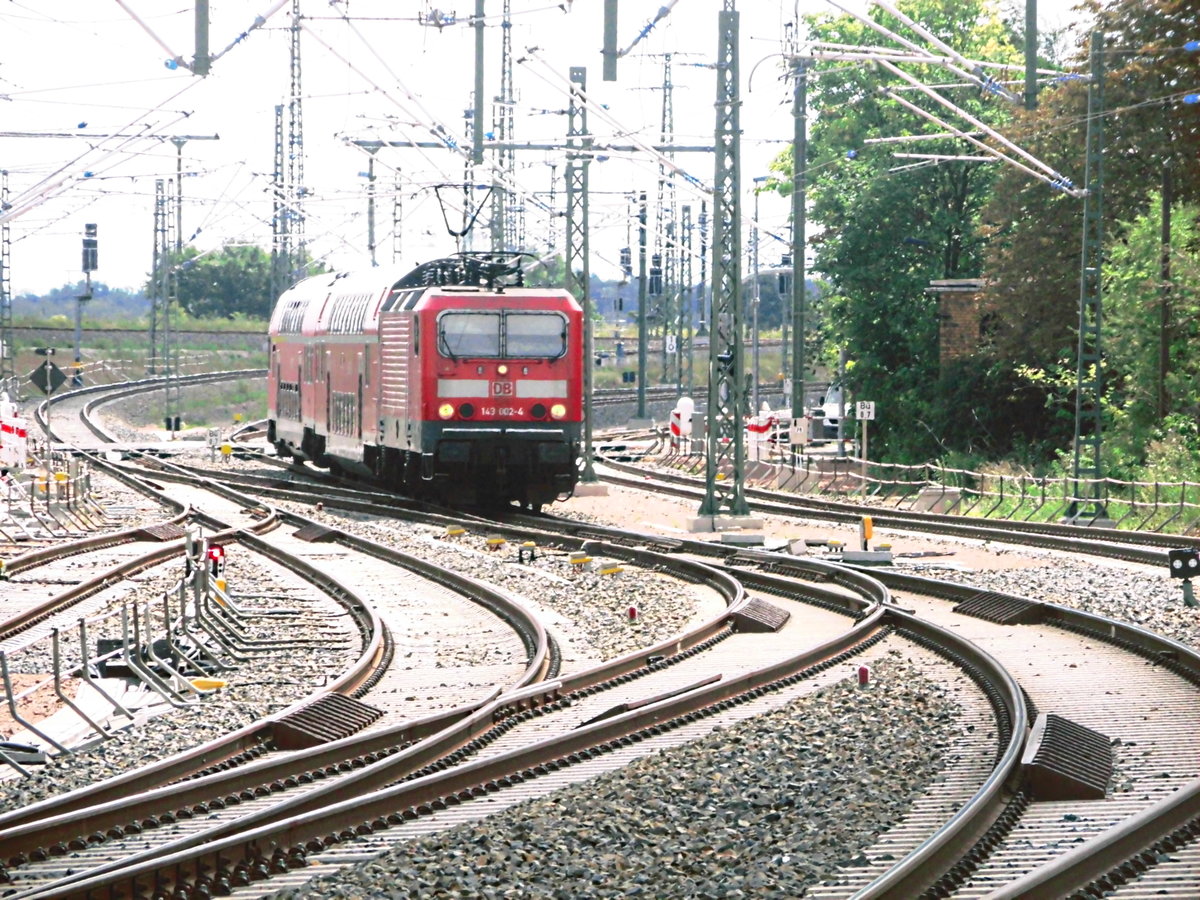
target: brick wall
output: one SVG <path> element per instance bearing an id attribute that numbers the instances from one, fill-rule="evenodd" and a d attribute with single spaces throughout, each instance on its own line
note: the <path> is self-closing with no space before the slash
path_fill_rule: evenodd
<path id="1" fill-rule="evenodd" d="M 927 290 L 938 298 L 939 334 L 939 364 L 944 368 L 948 363 L 975 355 L 980 348 L 984 318 L 987 312 L 984 308 L 981 297 L 981 283 L 976 279 L 956 279 L 933 282 Z"/>

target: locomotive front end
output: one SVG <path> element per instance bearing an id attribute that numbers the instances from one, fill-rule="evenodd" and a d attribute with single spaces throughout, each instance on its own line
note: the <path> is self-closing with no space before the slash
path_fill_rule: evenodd
<path id="1" fill-rule="evenodd" d="M 535 508 L 570 494 L 577 481 L 582 425 L 582 315 L 577 303 L 566 292 L 511 289 L 501 294 L 448 292 L 423 304 L 427 326 L 423 349 L 429 350 L 424 389 L 422 480 L 435 482 L 436 491 L 449 501 L 480 504 L 518 502 Z"/>

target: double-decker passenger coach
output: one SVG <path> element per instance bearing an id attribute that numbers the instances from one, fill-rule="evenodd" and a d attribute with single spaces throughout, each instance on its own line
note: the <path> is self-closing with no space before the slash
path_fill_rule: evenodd
<path id="1" fill-rule="evenodd" d="M 358 273 L 317 275 L 301 281 L 280 296 L 270 323 L 268 436 L 280 453 L 365 477 L 407 493 L 453 503 L 477 505 L 516 502 L 535 508 L 570 494 L 577 482 L 581 436 L 584 345 L 581 307 L 566 290 L 522 287 L 519 255 L 464 253 L 421 265 L 406 275 L 377 268 Z"/>

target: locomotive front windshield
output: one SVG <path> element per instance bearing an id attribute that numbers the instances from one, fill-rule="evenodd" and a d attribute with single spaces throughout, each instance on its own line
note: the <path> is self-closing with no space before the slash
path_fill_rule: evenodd
<path id="1" fill-rule="evenodd" d="M 447 311 L 440 316 L 438 322 L 438 345 L 442 355 L 452 358 L 539 358 L 556 359 L 566 354 L 567 324 L 565 316 L 557 312 L 471 312 Z"/>

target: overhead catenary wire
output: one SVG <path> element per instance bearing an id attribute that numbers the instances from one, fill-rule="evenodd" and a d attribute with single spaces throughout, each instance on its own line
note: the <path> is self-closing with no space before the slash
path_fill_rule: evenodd
<path id="1" fill-rule="evenodd" d="M 437 120 L 424 106 L 416 95 L 404 85 L 373 47 L 351 23 L 351 29 L 359 39 L 372 53 L 392 78 L 407 100 L 411 101 L 416 110 L 411 109 L 399 101 L 386 89 L 302 22 L 302 27 L 334 56 L 370 85 L 379 94 L 424 128 L 443 146 L 455 153 L 465 161 L 470 159 L 471 155 L 467 146 L 455 139 L 449 128 Z M 507 173 L 489 162 L 484 165 L 483 170 L 494 177 L 495 181 L 513 194 L 552 214 L 552 210 L 539 202 L 521 185 L 512 181 Z M 444 173 L 443 182 L 459 181 L 457 174 L 447 170 L 420 146 L 416 139 L 405 134 L 405 140 L 413 149 L 417 149 L 434 170 Z M 365 153 L 367 149 L 354 141 L 347 141 Z M 461 208 L 453 207 L 456 212 L 464 212 Z"/>
<path id="2" fill-rule="evenodd" d="M 646 24 L 629 46 L 618 52 L 617 57 L 621 58 L 626 56 L 632 51 L 635 46 L 648 36 L 658 23 L 669 15 L 679 0 L 669 0 L 669 2 L 660 8 L 653 19 Z"/>
<path id="3" fill-rule="evenodd" d="M 994 155 L 974 156 L 955 154 L 926 154 L 893 152 L 892 157 L 899 159 L 916 159 L 934 161 L 982 161 L 993 162 L 998 161 Z"/>
<path id="4" fill-rule="evenodd" d="M 649 157 L 683 179 L 701 194 L 707 197 L 712 195 L 713 191 L 712 187 L 668 157 L 654 148 L 651 144 L 637 137 L 633 129 L 626 128 L 602 106 L 589 101 L 587 92 L 575 88 L 580 100 L 587 108 L 590 115 L 602 120 L 617 132 L 625 134 L 630 142 Z M 526 49 L 526 59 L 532 59 L 539 63 L 549 74 L 541 76 L 547 83 L 555 85 L 568 96 L 571 86 L 567 80 L 553 69 L 539 54 L 539 48 L 534 47 Z M 594 145 L 593 150 L 597 152 L 603 148 Z"/>
<path id="5" fill-rule="evenodd" d="M 64 174 L 71 169 L 81 170 L 84 159 L 104 146 L 105 140 L 59 167 L 56 171 L 10 200 L 10 207 L 0 211 L 0 222 L 10 222 L 66 190 L 74 183 L 87 177 L 87 170 Z M 156 107 L 117 130 L 117 134 L 122 135 L 117 145 L 104 151 L 97 161 L 91 164 L 93 171 L 133 142 L 155 136 L 157 132 L 169 127 L 186 117 L 187 113 L 180 113 L 176 119 L 157 125 L 144 124 L 140 132 L 125 136 L 127 132 L 137 127 L 139 121 L 164 106 L 192 88 L 197 82 L 189 81 L 178 91 Z"/>
<path id="6" fill-rule="evenodd" d="M 987 153 L 1015 167 L 1061 191 L 1076 197 L 1081 197 L 1085 194 L 1082 190 L 1068 186 L 1002 153 L 998 150 L 973 137 L 967 132 L 955 128 L 933 114 L 912 103 L 889 89 L 883 89 L 882 93 L 919 115 L 925 117 L 939 126 L 952 132 Z"/>
<path id="7" fill-rule="evenodd" d="M 888 48 L 871 45 L 842 44 L 824 41 L 806 41 L 805 47 L 836 50 L 844 54 L 864 53 L 872 55 L 865 57 L 869 59 L 896 52 Z M 998 70 L 1024 72 L 1026 67 L 1017 64 L 983 60 L 966 60 L 970 65 L 985 68 L 993 68 Z M 949 60 L 951 56 L 939 57 L 925 52 L 906 55 L 914 62 L 930 62 L 936 60 Z M 1040 69 L 1034 69 L 1037 74 L 1052 76 L 1060 76 L 1066 73 L 1059 69 Z M 974 85 L 979 86 L 975 80 Z"/>
<path id="8" fill-rule="evenodd" d="M 960 136 L 950 132 L 942 132 L 944 133 L 889 136 L 885 137 L 867 138 L 863 140 L 863 144 L 907 143 L 956 138 Z M 983 132 L 972 132 L 972 136 L 977 137 L 981 136 Z"/>
<path id="9" fill-rule="evenodd" d="M 222 50 L 210 56 L 210 64 L 222 58 L 235 47 L 242 42 L 254 31 L 264 26 L 267 21 L 289 2 L 289 0 L 278 0 L 265 12 L 256 16 L 251 25 L 239 34 Z"/>
<path id="10" fill-rule="evenodd" d="M 934 63 L 934 55 L 927 49 L 887 28 L 869 17 L 843 5 L 836 0 L 825 0 L 831 5 L 880 34 Z M 952 63 L 944 64 L 947 69 L 982 86 L 983 81 L 973 74 Z"/>
<path id="11" fill-rule="evenodd" d="M 167 53 L 168 58 L 173 64 L 191 70 L 191 65 L 184 60 L 181 55 L 177 53 L 141 18 L 122 0 L 114 0 L 147 34 L 157 44 Z"/>
<path id="12" fill-rule="evenodd" d="M 386 43 L 381 29 L 362 22 L 356 22 L 356 26 L 366 40 L 367 44 L 382 51 L 382 56 L 400 73 L 400 77 L 416 88 L 424 111 L 432 110 L 435 117 L 431 121 L 450 124 L 446 131 L 457 144 L 464 144 L 462 119 L 454 119 L 453 114 L 458 105 L 452 102 L 441 105 L 434 102 L 428 92 L 428 84 L 414 77 L 410 77 L 397 55 L 387 52 L 387 48 L 392 46 L 391 42 Z M 230 194 L 240 194 L 244 202 L 241 206 L 232 206 L 228 207 L 230 217 L 237 218 L 239 214 L 236 210 L 255 202 L 255 197 L 251 195 L 266 183 L 259 177 L 247 188 L 243 188 L 243 183 L 236 175 L 228 179 L 219 177 L 220 186 L 225 189 L 223 193 L 218 192 L 212 202 L 202 201 L 193 196 L 189 196 L 188 201 L 196 205 L 197 210 L 203 210 L 204 220 L 199 228 L 207 234 L 201 243 L 206 244 L 217 237 L 216 229 L 226 224 L 230 220 L 223 217 L 225 204 L 230 200 Z M 488 180 L 480 177 L 480 173 L 466 176 L 460 171 L 452 171 L 457 164 L 458 156 L 453 153 L 447 154 L 441 150 L 435 149 L 423 154 L 423 159 L 419 162 L 414 158 L 418 155 L 407 151 L 395 154 L 391 158 L 404 173 L 406 182 L 401 193 L 407 192 L 410 185 L 416 186 L 416 191 L 421 191 L 421 185 L 435 182 L 436 176 L 423 171 L 412 177 L 414 173 L 408 166 L 410 159 L 417 169 L 436 169 L 445 173 L 444 181 L 457 181 L 467 179 L 478 181 Z M 361 197 L 362 183 L 356 179 L 344 179 L 336 177 L 336 169 L 334 174 L 325 177 L 326 185 L 312 185 L 315 191 L 321 191 L 320 197 L 314 192 L 311 203 L 320 204 L 322 211 L 318 218 L 325 219 L 336 216 L 335 208 L 338 202 L 352 201 L 356 193 Z M 597 141 L 602 145 L 595 148 L 595 159 L 605 155 L 613 157 L 613 161 L 607 165 L 614 168 L 620 167 L 622 175 L 630 171 L 632 178 L 651 177 L 655 174 L 651 170 L 657 158 L 652 155 L 647 156 L 643 151 L 618 152 L 610 147 L 604 145 L 604 141 L 613 139 L 617 143 L 628 143 L 619 138 L 607 138 L 601 135 L 596 135 Z M 338 31 L 336 26 L 308 21 L 310 33 L 319 32 L 334 46 L 342 48 L 343 52 L 360 67 L 377 74 L 380 70 L 367 55 L 370 51 L 365 51 L 344 38 Z M 685 157 L 680 164 L 681 173 L 672 173 L 672 177 L 679 179 L 680 184 L 688 185 L 684 195 L 705 196 L 705 189 L 702 182 L 711 180 L 711 171 L 698 160 Z M 547 213 L 554 214 L 546 202 L 547 194 L 531 188 L 544 188 L 545 180 L 537 173 L 544 171 L 539 163 L 537 168 L 519 169 L 514 179 L 515 188 L 514 193 L 522 193 L 528 198 L 534 198 Z M 600 210 L 593 206 L 592 227 L 604 227 L 614 221 L 621 221 L 619 212 L 611 211 L 611 215 L 596 215 Z M 102 170 L 109 174 L 118 174 L 123 171 L 136 170 L 140 172 L 146 167 L 140 164 L 114 169 L 107 163 L 97 167 L 97 172 Z M 625 122 L 636 121 L 633 116 L 627 115 L 628 108 L 617 106 L 613 108 L 614 118 Z M 419 137 L 422 142 L 427 142 L 425 132 L 418 130 L 424 126 L 410 126 L 403 137 Z M 400 94 L 387 77 L 380 77 L 379 82 L 387 87 L 392 96 L 400 98 Z M 381 154 L 376 158 L 381 165 L 379 169 L 381 179 L 386 177 L 381 173 L 391 167 L 387 161 L 387 154 Z M 444 41 L 436 37 L 436 33 L 431 30 L 426 30 L 427 40 L 440 48 Z M 269 24 L 260 37 L 271 41 L 275 41 L 275 29 Z M 156 22 L 152 17 L 147 17 L 152 26 L 164 29 L 163 34 L 169 37 L 179 32 L 170 30 Z M 640 134 L 644 143 L 653 146 L 656 142 L 651 139 L 647 130 L 639 129 L 636 133 Z M 701 182 L 702 192 L 696 192 L 696 184 L 685 177 L 689 170 L 693 174 L 701 175 L 694 182 Z M 424 204 L 433 201 L 421 192 L 422 207 L 426 213 L 434 212 L 433 207 Z M 252 54 L 257 61 L 260 54 L 257 52 L 267 46 L 265 42 L 252 47 Z M 105 190 L 112 191 L 120 186 L 115 182 L 109 179 L 103 186 Z M 192 224 L 198 216 L 189 216 L 184 234 L 192 230 Z M 592 91 L 591 101 L 597 104 L 602 91 L 598 89 Z M 386 200 L 389 195 L 380 188 L 375 195 L 377 200 Z M 644 50 L 651 42 L 647 39 L 635 49 L 635 54 Z M 357 104 L 368 108 L 373 107 L 378 108 L 378 100 L 373 99 L 368 103 Z M 549 48 L 544 53 L 544 61 L 556 60 Z M 661 26 L 653 37 L 657 39 L 665 30 L 666 22 L 660 22 Z M 85 165 L 95 160 L 96 156 L 108 147 L 101 149 L 84 161 Z M 219 186 L 213 183 L 212 188 L 206 185 L 198 188 L 206 193 Z M 127 22 L 123 22 L 126 31 L 132 33 L 135 29 Z M 416 31 L 415 26 L 398 26 L 408 32 Z M 530 87 L 530 97 L 534 89 L 540 91 L 540 87 L 534 82 Z M 333 9 L 335 13 L 345 8 L 347 4 L 340 4 Z M 406 203 L 404 212 L 407 219 L 412 210 Z M 133 0 L 126 0 L 133 7 L 144 6 Z M 140 145 L 129 145 L 123 152 L 137 149 Z M 349 4 L 350 8 L 357 7 L 362 10 L 366 4 Z M 110 7 L 114 15 L 125 16 L 114 7 Z M 274 0 L 262 0 L 261 6 L 268 6 Z M 601 177 L 607 177 L 603 163 L 601 163 Z M 415 111 L 418 107 L 405 101 L 406 106 Z M 274 63 L 268 63 L 263 66 L 264 75 L 268 64 L 273 69 Z M 253 139 L 256 145 L 266 143 L 258 139 Z M 522 154 L 528 159 L 532 159 L 534 154 Z M 269 168 L 263 163 L 259 163 L 257 168 Z M 92 188 L 100 187 L 99 182 L 93 182 Z M 311 67 L 312 63 L 306 58 L 306 67 Z M 561 136 L 556 136 L 555 141 L 562 143 Z M 561 186 L 561 162 L 558 181 Z M 314 58 L 325 55 L 322 53 L 314 54 Z M 421 120 L 426 121 L 426 115 L 420 115 Z M 557 206 L 561 209 L 561 195 Z M 331 19 L 341 18 L 344 22 L 345 17 L 333 17 Z M 601 131 L 608 129 L 601 124 Z M 711 142 L 711 135 L 707 135 L 708 142 Z M 601 119 L 597 118 L 595 123 L 600 124 Z M 347 174 L 353 174 L 354 170 L 350 169 Z M 342 189 L 348 181 L 350 186 Z M 553 101 L 544 105 L 553 106 Z M 336 131 L 336 126 L 327 131 Z M 311 137 L 317 137 L 316 130 Z M 561 233 L 558 240 L 561 247 Z M 626 159 L 631 163 L 627 168 Z M 324 139 L 324 131 L 319 135 Z M 324 229 L 324 221 L 319 228 Z M 75 190 L 82 185 L 76 184 Z M 222 70 L 228 72 L 231 67 Z M 577 9 L 583 4 L 576 4 Z M 697 123 L 702 120 L 697 116 Z M 530 209 L 535 208 L 531 202 Z M 545 8 L 553 8 L 552 4 Z M 561 211 L 555 215 L 561 216 Z M 306 21 L 311 17 L 305 16 Z M 533 69 L 539 68 L 534 64 Z"/>
<path id="13" fill-rule="evenodd" d="M 979 67 L 974 65 L 955 50 L 927 29 L 899 10 L 886 0 L 869 0 L 873 4 L 882 9 L 900 21 L 931 44 L 948 55 L 960 66 L 971 67 L 968 71 L 975 77 L 984 88 L 998 94 L 1011 102 L 1018 102 L 1020 98 L 1000 86 L 989 77 L 984 75 Z"/>
<path id="14" fill-rule="evenodd" d="M 965 139 L 982 149 L 991 156 L 1014 165 L 1048 184 L 1073 196 L 1082 197 L 1084 193 L 1075 187 L 1071 179 L 1045 164 L 1004 136 L 998 131 L 941 95 L 887 59 L 872 59 L 876 65 L 901 78 L 912 88 L 929 97 L 972 125 L 975 130 L 970 132 L 949 125 L 941 119 L 902 98 L 896 89 L 886 88 L 883 93 L 911 110 L 948 130 L 953 136 Z M 1013 158 L 978 140 L 973 134 L 981 134 L 992 139 L 1031 164 L 1034 168 L 1016 162 Z M 813 51 L 797 57 L 802 58 L 841 59 L 840 53 Z"/>
<path id="15" fill-rule="evenodd" d="M 372 87 L 378 94 L 401 110 L 406 116 L 422 125 L 436 141 L 466 160 L 471 157 L 467 147 L 454 137 L 453 131 L 439 120 L 426 108 L 417 95 L 402 82 L 387 63 L 353 25 L 348 22 L 353 33 L 382 65 L 406 99 L 412 104 L 412 109 L 401 102 L 357 65 L 333 47 L 317 33 L 302 22 L 301 27 L 331 54 Z M 413 149 L 422 150 L 422 155 L 433 168 L 445 172 L 447 180 L 456 176 L 447 171 L 419 146 L 418 142 L 412 140 Z"/>
<path id="16" fill-rule="evenodd" d="M 1073 184 L 1068 178 L 1020 147 L 996 130 L 968 112 L 924 85 L 918 80 L 895 65 L 887 61 L 879 61 L 877 64 L 906 81 L 921 92 L 969 123 L 977 130 L 983 132 L 989 137 L 1045 173 L 1050 176 L 1051 182 L 1056 187 L 1063 185 L 1073 190 Z"/>

